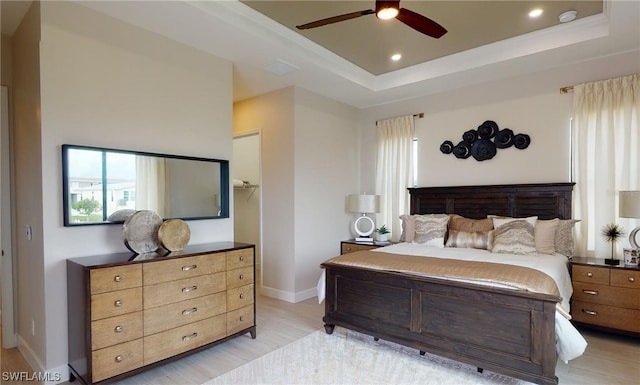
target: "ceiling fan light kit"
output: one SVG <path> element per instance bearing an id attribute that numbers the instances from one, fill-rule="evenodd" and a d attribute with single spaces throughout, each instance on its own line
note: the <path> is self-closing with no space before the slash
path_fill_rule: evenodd
<path id="1" fill-rule="evenodd" d="M 400 8 L 400 1 L 376 1 L 375 10 L 364 10 L 336 16 L 323 19 L 301 25 L 295 27 L 301 30 L 314 28 L 363 16 L 374 14 L 380 19 L 390 19 L 395 18 L 401 22 L 417 31 L 434 38 L 439 38 L 445 34 L 447 30 L 436 22 L 424 16 L 404 8 Z"/>

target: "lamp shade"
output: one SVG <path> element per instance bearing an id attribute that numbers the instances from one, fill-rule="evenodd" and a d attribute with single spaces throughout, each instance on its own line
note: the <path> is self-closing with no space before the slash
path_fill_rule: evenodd
<path id="1" fill-rule="evenodd" d="M 348 196 L 348 209 L 350 212 L 361 213 L 375 213 L 379 212 L 380 208 L 380 195 L 358 194 L 352 194 Z"/>
<path id="2" fill-rule="evenodd" d="M 619 213 L 620 217 L 629 218 L 640 218 L 640 191 L 619 191 Z"/>

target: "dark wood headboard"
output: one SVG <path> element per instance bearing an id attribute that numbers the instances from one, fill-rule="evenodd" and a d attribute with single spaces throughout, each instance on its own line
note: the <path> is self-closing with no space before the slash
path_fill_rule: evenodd
<path id="1" fill-rule="evenodd" d="M 541 219 L 570 219 L 572 214 L 572 192 L 574 183 L 545 183 L 541 184 L 523 184 L 501 185 L 434 187 L 410 188 L 410 214 L 426 214 L 437 213 L 458 214 L 468 218 L 481 219 L 490 214 L 513 217 L 520 217 L 537 216 Z"/>

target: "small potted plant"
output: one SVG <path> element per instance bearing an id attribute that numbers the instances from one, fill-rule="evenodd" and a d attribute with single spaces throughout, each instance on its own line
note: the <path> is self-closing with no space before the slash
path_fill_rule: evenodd
<path id="1" fill-rule="evenodd" d="M 625 233 L 624 229 L 618 225 L 613 223 L 605 225 L 601 230 L 602 237 L 606 242 L 611 243 L 611 258 L 606 258 L 605 261 L 606 264 L 615 265 L 619 265 L 619 260 L 615 256 L 615 245 L 618 238 L 622 237 Z"/>
<path id="2" fill-rule="evenodd" d="M 386 225 L 383 225 L 375 229 L 377 241 L 382 242 L 388 242 L 388 235 L 390 232 Z"/>

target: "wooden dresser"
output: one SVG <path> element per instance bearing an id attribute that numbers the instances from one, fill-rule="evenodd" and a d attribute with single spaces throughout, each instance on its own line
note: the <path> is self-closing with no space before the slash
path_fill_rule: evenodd
<path id="1" fill-rule="evenodd" d="M 189 246 L 179 253 L 136 255 L 125 253 L 67 259 L 68 324 L 70 381 L 78 379 L 87 384 L 128 376 L 166 359 L 177 358 L 249 332 L 252 338 L 256 338 L 255 310 L 254 259 L 255 249 L 253 245 L 230 242 Z"/>
<path id="2" fill-rule="evenodd" d="M 571 259 L 573 293 L 571 304 L 571 312 L 574 322 L 586 325 L 595 326 L 625 333 L 640 334 L 640 269 L 636 267 L 612 266 L 605 264 L 603 259 L 575 257 Z"/>

